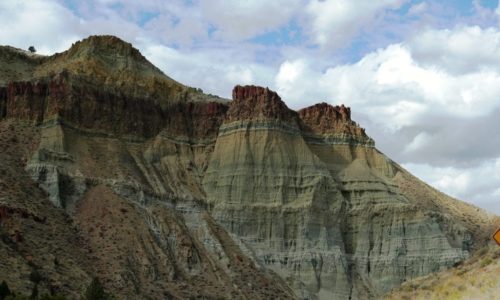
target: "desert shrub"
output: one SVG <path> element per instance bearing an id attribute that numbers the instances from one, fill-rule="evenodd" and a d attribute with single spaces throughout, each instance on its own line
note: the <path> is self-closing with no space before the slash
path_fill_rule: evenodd
<path id="1" fill-rule="evenodd" d="M 11 292 L 6 282 L 5 281 L 2 281 L 1 285 L 0 283 L 0 300 L 2 300 L 6 299 L 7 296 L 11 295 Z"/>
<path id="2" fill-rule="evenodd" d="M 488 251 L 488 247 L 485 247 L 481 248 L 479 251 L 478 249 L 477 255 L 481 256 L 487 253 Z"/>
<path id="3" fill-rule="evenodd" d="M 468 270 L 464 268 L 462 269 L 460 269 L 457 273 L 458 276 L 463 276 L 461 275 L 465 274 Z"/>
<path id="4" fill-rule="evenodd" d="M 43 278 L 42 277 L 38 270 L 35 267 L 30 274 L 30 281 L 31 281 L 36 284 L 35 285 L 39 283 Z"/>
<path id="5" fill-rule="evenodd" d="M 491 255 L 493 259 L 495 259 L 500 258 L 500 249 L 496 249 L 492 254 L 493 255 Z"/>
<path id="6" fill-rule="evenodd" d="M 102 285 L 97 277 L 94 277 L 85 292 L 83 299 L 88 300 L 107 300 L 111 298 L 108 295 L 104 290 L 104 289 Z"/>
<path id="7" fill-rule="evenodd" d="M 492 259 L 490 258 L 486 258 L 482 260 L 480 266 L 483 267 L 484 267 L 492 263 Z"/>

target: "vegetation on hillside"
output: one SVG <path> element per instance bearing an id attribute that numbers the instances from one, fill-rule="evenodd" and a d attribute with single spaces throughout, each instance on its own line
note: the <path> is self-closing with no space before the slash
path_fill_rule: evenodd
<path id="1" fill-rule="evenodd" d="M 0 300 L 63 300 L 68 299 L 62 295 L 54 294 L 56 295 L 51 295 L 47 294 L 39 295 L 38 287 L 38 283 L 35 282 L 30 296 L 26 295 L 11 290 L 5 280 L 0 283 Z M 94 277 L 84 293 L 81 297 L 81 300 L 108 300 L 113 299 L 104 289 L 98 278 Z"/>
<path id="2" fill-rule="evenodd" d="M 432 274 L 407 282 L 384 297 L 384 299 L 423 299 L 427 300 L 438 299 L 496 299 L 500 293 L 500 282 L 497 275 L 500 274 L 500 247 L 492 242 L 476 252 L 471 258 L 461 263 L 456 264 L 453 268 L 442 272 Z"/>

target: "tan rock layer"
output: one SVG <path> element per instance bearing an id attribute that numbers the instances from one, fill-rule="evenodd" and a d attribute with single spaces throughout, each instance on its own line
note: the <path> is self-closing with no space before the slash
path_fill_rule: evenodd
<path id="1" fill-rule="evenodd" d="M 451 202 L 423 185 L 374 148 L 373 142 L 350 117 L 350 110 L 344 106 L 334 107 L 324 103 L 296 112 L 288 109 L 275 92 L 256 86 L 236 86 L 232 102 L 206 101 L 213 98 L 179 84 L 164 75 L 127 44 L 113 37 L 92 37 L 72 47 L 69 51 L 47 58 L 28 59 L 28 55 L 1 47 L 12 55 L 0 57 L 0 62 L 22 68 L 19 76 L 9 71 L 0 77 L 0 127 L 2 131 L 0 177 L 2 204 L 0 233 L 8 237 L 8 243 L 0 242 L 0 257 L 10 271 L 20 270 L 13 278 L 15 287 L 26 292 L 29 269 L 27 253 L 39 267 L 55 252 L 63 259 L 61 270 L 54 262 L 41 269 L 48 279 L 43 288 L 55 287 L 71 296 L 76 296 L 97 269 L 107 288 L 124 298 L 258 298 L 362 299 L 375 297 L 406 280 L 449 266 L 467 256 L 471 245 L 478 242 L 477 232 L 464 225 L 458 211 L 465 206 L 442 209 Z M 486 220 L 483 214 L 464 211 L 473 220 Z M 62 236 L 46 233 L 52 224 Z M 20 128 L 35 132 L 24 135 L 15 131 Z M 31 215 L 46 219 L 45 223 L 36 221 Z"/>

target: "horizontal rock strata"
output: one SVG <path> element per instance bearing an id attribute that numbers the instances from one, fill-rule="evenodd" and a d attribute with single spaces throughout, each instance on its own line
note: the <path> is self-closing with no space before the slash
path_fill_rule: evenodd
<path id="1" fill-rule="evenodd" d="M 351 117 L 350 108 L 322 103 L 297 111 L 290 110 L 275 91 L 255 86 L 235 86 L 232 102 L 208 95 L 174 81 L 151 64 L 132 46 L 114 37 L 90 37 L 75 44 L 70 50 L 50 57 L 34 56 L 10 47 L 0 47 L 0 62 L 7 67 L 0 71 L 0 242 L 0 261 L 10 275 L 0 272 L 0 280 L 11 280 L 15 290 L 30 292 L 29 274 L 35 270 L 42 275 L 41 292 L 58 292 L 77 298 L 93 276 L 98 276 L 108 290 L 122 299 L 152 298 L 301 299 L 364 299 L 375 298 L 406 281 L 450 266 L 466 258 L 473 247 L 483 238 L 480 232 L 489 224 L 484 214 L 438 192 L 421 182 L 377 150 L 374 142 Z"/>

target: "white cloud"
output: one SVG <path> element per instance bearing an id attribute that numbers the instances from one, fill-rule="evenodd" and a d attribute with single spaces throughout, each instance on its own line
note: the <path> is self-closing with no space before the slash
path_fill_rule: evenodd
<path id="1" fill-rule="evenodd" d="M 284 94 L 285 98 L 294 103 L 298 103 L 317 98 L 319 89 L 321 97 L 337 102 L 345 101 L 357 111 L 370 115 L 376 122 L 383 123 L 396 129 L 416 124 L 429 113 L 435 114 L 459 116 L 469 118 L 485 115 L 500 107 L 500 60 L 486 68 L 475 68 L 475 72 L 457 73 L 449 71 L 446 61 L 442 64 L 436 63 L 431 65 L 416 59 L 413 55 L 412 43 L 392 44 L 369 54 L 356 63 L 332 67 L 322 71 L 314 68 L 312 64 L 304 60 L 291 64 L 288 60 L 282 64 L 276 83 L 276 88 Z M 483 46 L 491 51 L 490 56 L 499 56 L 496 47 L 489 45 L 498 43 L 495 39 L 480 38 Z M 285 81 L 281 78 L 291 77 L 285 71 L 293 72 L 294 76 Z M 469 59 L 468 54 L 461 58 L 457 53 L 456 59 Z M 488 37 L 493 33 L 489 30 L 483 33 Z M 305 91 L 303 86 L 316 87 Z M 496 31 L 495 35 L 500 36 L 500 32 Z M 289 68 L 292 64 L 296 68 Z M 483 63 L 479 60 L 476 64 Z M 439 43 L 447 43 L 443 40 Z"/>
<path id="2" fill-rule="evenodd" d="M 232 89 L 236 84 L 255 84 L 265 86 L 270 86 L 275 75 L 275 71 L 271 68 L 254 63 L 238 55 L 238 50 L 222 49 L 198 51 L 181 51 L 165 46 L 149 43 L 144 43 L 140 47 L 143 54 L 153 63 L 174 79 L 184 84 L 195 87 L 201 87 L 206 93 L 210 93 L 226 97 L 230 97 Z"/>
<path id="3" fill-rule="evenodd" d="M 282 63 L 276 76 L 274 84 L 279 95 L 286 101 L 288 106 L 294 109 L 298 109 L 302 108 L 316 99 L 311 98 L 305 99 L 299 96 L 295 97 L 295 95 L 308 95 L 309 97 L 313 97 L 314 86 L 315 82 L 313 78 L 318 76 L 310 69 L 307 60 L 299 59 L 292 61 L 286 61 Z"/>
<path id="4" fill-rule="evenodd" d="M 431 136 L 427 133 L 426 132 L 422 132 L 420 133 L 414 137 L 413 141 L 406 146 L 404 151 L 407 152 L 414 152 L 420 150 L 422 146 L 427 146 L 431 140 Z"/>
<path id="5" fill-rule="evenodd" d="M 331 0 L 327 1 L 315 0 L 311 0 L 307 6 L 306 11 L 312 19 L 312 26 L 311 30 L 314 37 L 314 41 L 323 47 L 332 48 L 339 48 L 345 46 L 348 41 L 352 38 L 365 26 L 370 23 L 387 9 L 397 9 L 405 1 L 401 0 L 380 0 L 368 1 L 360 0 L 356 1 L 350 0 Z"/>
<path id="6" fill-rule="evenodd" d="M 413 16 L 419 15 L 427 11 L 429 7 L 429 6 L 426 1 L 422 2 L 412 5 L 408 11 L 408 15 Z"/>
<path id="7" fill-rule="evenodd" d="M 318 98 L 327 99 L 333 104 L 344 103 L 352 107 L 354 117 L 362 116 L 368 132 L 375 133 L 377 144 L 390 157 L 402 163 L 413 173 L 446 193 L 499 213 L 497 192 L 500 185 L 500 139 L 496 128 L 500 125 L 500 63 L 498 59 L 497 40 L 500 32 L 493 28 L 479 30 L 474 27 L 459 27 L 452 30 L 429 30 L 409 41 L 391 45 L 367 54 L 358 62 L 331 67 L 323 70 L 317 60 L 303 58 L 283 62 L 275 81 L 276 87 L 285 100 L 295 108 L 306 106 Z M 435 58 L 431 60 L 417 54 L 415 41 L 426 40 L 430 36 L 438 36 L 434 49 L 447 59 Z M 479 43 L 482 47 L 478 60 L 473 60 L 473 43 Z M 453 68 L 453 61 L 465 60 L 468 65 L 462 68 Z M 388 139 L 383 135 L 392 135 Z"/>
<path id="8" fill-rule="evenodd" d="M 434 30 L 427 30 L 409 41 L 411 53 L 415 60 L 422 64 L 430 66 L 437 66 L 451 73 L 460 74 L 475 72 L 483 70 L 497 70 L 500 63 L 500 33 L 498 28 L 489 28 L 483 29 L 478 26 L 471 26 L 452 29 Z"/>
<path id="9" fill-rule="evenodd" d="M 479 206 L 493 212 L 500 214 L 499 198 L 500 174 L 500 156 L 498 158 L 486 161 L 480 165 L 471 168 L 439 167 L 434 167 L 427 164 L 403 164 L 405 168 L 439 190 L 459 199 L 474 203 Z"/>
<path id="10" fill-rule="evenodd" d="M 144 27 L 148 34 L 167 44 L 178 44 L 184 46 L 190 46 L 197 40 L 206 40 L 208 37 L 208 24 L 203 21 L 197 13 L 184 15 L 179 17 L 168 14 L 162 14 L 155 17 L 147 22 Z"/>
<path id="11" fill-rule="evenodd" d="M 233 40 L 244 40 L 266 32 L 274 30 L 281 26 L 286 24 L 298 11 L 303 1 L 301 0 L 278 0 L 270 1 L 264 0 L 236 1 L 212 0 L 210 1 L 201 1 L 200 6 L 207 20 L 215 26 L 215 30 L 214 35 L 219 38 Z"/>
<path id="12" fill-rule="evenodd" d="M 26 50 L 31 45 L 35 46 L 40 54 L 49 54 L 67 49 L 71 44 L 80 38 L 78 27 L 82 21 L 75 17 L 72 12 L 61 5 L 52 1 L 36 0 L 31 1 L 11 0 L 0 2 L 0 40 L 2 44 L 15 46 Z"/>

